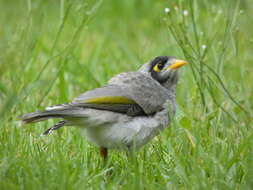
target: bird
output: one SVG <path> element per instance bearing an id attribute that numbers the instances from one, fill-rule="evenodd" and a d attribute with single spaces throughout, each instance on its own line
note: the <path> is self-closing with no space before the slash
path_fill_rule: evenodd
<path id="1" fill-rule="evenodd" d="M 64 126 L 74 126 L 79 127 L 88 141 L 99 147 L 101 156 L 105 159 L 107 158 L 109 149 L 127 150 L 127 152 L 134 149 L 138 150 L 161 132 L 168 127 L 176 111 L 176 86 L 179 78 L 178 69 L 188 62 L 176 58 L 172 56 L 157 56 L 150 61 L 146 62 L 136 71 L 128 72 L 124 72 L 116 75 L 109 80 L 106 85 L 96 88 L 87 91 L 75 98 L 71 102 L 47 107 L 43 110 L 25 114 L 19 117 L 23 124 L 27 124 L 56 118 L 61 120 L 45 131 L 42 135 L 47 135 Z"/>

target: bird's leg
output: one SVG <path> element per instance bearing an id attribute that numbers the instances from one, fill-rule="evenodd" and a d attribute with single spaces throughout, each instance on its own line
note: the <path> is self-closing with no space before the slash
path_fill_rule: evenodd
<path id="1" fill-rule="evenodd" d="M 100 147 L 100 154 L 103 158 L 105 161 L 107 159 L 108 153 L 108 149 L 104 147 Z"/>

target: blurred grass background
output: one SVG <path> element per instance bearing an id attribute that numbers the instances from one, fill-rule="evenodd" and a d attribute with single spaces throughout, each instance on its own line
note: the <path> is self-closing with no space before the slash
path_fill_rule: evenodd
<path id="1" fill-rule="evenodd" d="M 0 189 L 227 189 L 253 189 L 253 146 L 252 131 L 253 87 L 251 83 L 253 76 L 252 68 L 253 58 L 253 28 L 251 24 L 253 17 L 252 13 L 253 5 L 250 0 L 226 0 L 222 1 L 194 0 L 155 1 L 149 0 L 108 1 L 90 0 L 60 0 L 56 1 L 42 0 L 12 0 L 8 1 L 0 0 L 0 181 Z M 175 120 L 171 126 L 139 152 L 134 159 L 129 160 L 124 153 L 112 151 L 108 162 L 105 166 L 99 156 L 97 148 L 86 142 L 75 128 L 64 128 L 47 137 L 40 137 L 41 132 L 54 122 L 49 121 L 20 128 L 16 120 L 18 115 L 37 110 L 49 105 L 67 102 L 86 90 L 105 84 L 108 79 L 119 72 L 135 70 L 142 64 L 159 55 L 172 55 L 190 62 L 188 66 L 181 70 L 181 76 L 177 91 L 178 112 Z M 171 8 L 168 14 L 163 13 L 166 7 Z"/>

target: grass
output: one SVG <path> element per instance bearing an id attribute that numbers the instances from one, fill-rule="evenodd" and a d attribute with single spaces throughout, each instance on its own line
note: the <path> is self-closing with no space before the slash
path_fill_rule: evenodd
<path id="1" fill-rule="evenodd" d="M 253 145 L 252 130 L 253 88 L 251 84 L 252 75 L 253 28 L 250 24 L 252 19 L 252 4 L 250 0 L 202 1 L 198 0 L 153 1 L 149 0 L 107 1 L 84 0 L 78 1 L 12 0 L 14 1 L 0 1 L 0 112 L 0 189 L 137 189 L 246 189 L 253 189 Z M 17 115 L 41 109 L 46 106 L 66 102 L 87 90 L 105 84 L 108 79 L 119 72 L 135 70 L 143 63 L 158 55 L 172 55 L 187 60 L 191 63 L 182 70 L 177 92 L 178 111 L 176 117 L 168 129 L 138 152 L 135 157 L 129 160 L 124 152 L 112 151 L 107 164 L 103 163 L 96 148 L 81 137 L 77 128 L 64 128 L 47 137 L 40 137 L 40 134 L 54 122 L 50 121 L 20 127 L 16 121 Z M 170 7 L 170 13 L 164 14 L 164 7 Z"/>

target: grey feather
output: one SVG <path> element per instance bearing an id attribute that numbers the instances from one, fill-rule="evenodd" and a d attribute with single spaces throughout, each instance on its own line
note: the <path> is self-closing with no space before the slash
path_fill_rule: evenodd
<path id="1" fill-rule="evenodd" d="M 103 104 L 85 103 L 88 100 L 92 98 L 107 97 L 124 97 L 130 100 L 134 100 L 133 99 L 129 93 L 129 92 L 117 85 L 108 85 L 103 87 L 94 89 L 86 92 L 82 94 L 73 100 L 70 104 L 70 105 L 88 108 L 92 108 L 96 109 L 105 110 L 122 113 L 125 113 L 132 116 L 142 115 L 146 115 L 142 108 L 137 104 L 139 103 L 131 104 L 127 104 L 107 103 Z"/>
<path id="2" fill-rule="evenodd" d="M 94 89 L 86 92 L 82 94 L 74 100 L 71 104 L 74 106 L 79 106 L 88 107 L 107 110 L 110 111 L 114 111 L 122 113 L 128 113 L 133 116 L 143 114 L 149 115 L 161 110 L 164 103 L 168 100 L 174 101 L 174 97 L 167 89 L 162 86 L 150 76 L 146 73 L 142 72 L 127 72 L 114 76 L 108 83 L 108 85 L 103 87 Z M 84 104 L 85 101 L 91 98 L 103 97 L 105 96 L 120 96 L 125 97 L 137 103 L 135 105 L 109 104 L 100 105 L 96 104 Z M 136 112 L 132 111 L 136 109 Z"/>
<path id="3" fill-rule="evenodd" d="M 91 108 L 95 109 L 104 110 L 121 113 L 124 113 L 130 116 L 149 115 L 157 112 L 163 109 L 163 105 L 167 100 L 172 101 L 172 105 L 174 99 L 170 96 L 169 91 L 162 86 L 148 75 L 144 73 L 140 72 L 126 72 L 118 75 L 114 77 L 110 80 L 108 85 L 103 87 L 94 89 L 86 92 L 82 94 L 76 98 L 69 104 L 65 104 L 48 107 L 45 111 L 29 113 L 22 116 L 19 118 L 25 123 L 37 122 L 51 118 L 66 118 L 75 117 L 73 118 L 83 117 L 83 110 L 87 108 Z M 107 96 L 120 96 L 125 97 L 137 103 L 135 104 L 88 104 L 83 102 L 91 98 L 104 97 Z"/>
<path id="4" fill-rule="evenodd" d="M 128 95 L 131 99 L 135 101 L 144 111 L 147 115 L 155 113 L 159 111 L 164 108 L 163 107 L 164 103 L 168 100 L 170 101 L 174 101 L 172 96 L 167 89 L 166 89 L 148 75 L 142 72 L 126 72 L 118 75 L 112 78 L 109 82 L 110 85 L 117 85 L 121 87 Z"/>
<path id="5" fill-rule="evenodd" d="M 98 88 L 97 88 L 87 91 L 84 93 L 75 98 L 72 103 L 74 104 L 83 103 L 87 100 L 91 98 L 94 98 L 110 96 L 118 96 L 127 97 L 125 98 L 131 99 L 131 98 L 130 94 L 123 89 L 118 85 L 109 85 L 105 86 L 102 87 Z"/>
<path id="6" fill-rule="evenodd" d="M 30 113 L 26 114 L 23 115 L 18 118 L 23 121 L 25 123 L 30 123 L 37 122 L 49 119 L 50 118 L 60 118 L 77 117 L 82 117 L 83 115 L 82 110 L 83 112 L 83 108 L 75 107 L 67 107 L 65 108 L 48 110 L 35 112 Z"/>

